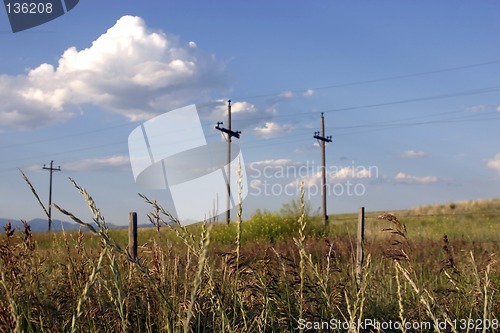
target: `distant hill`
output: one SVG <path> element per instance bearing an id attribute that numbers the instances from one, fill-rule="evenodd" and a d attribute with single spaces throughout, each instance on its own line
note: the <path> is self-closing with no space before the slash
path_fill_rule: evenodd
<path id="1" fill-rule="evenodd" d="M 73 230 L 77 230 L 81 227 L 78 224 L 59 220 L 52 220 L 52 231 L 62 231 L 62 228 L 67 231 Z M 45 219 L 38 218 L 28 221 L 27 222 L 33 232 L 44 232 L 48 231 L 48 221 Z M 24 229 L 22 222 L 20 220 L 12 219 L 0 218 L 0 227 L 3 228 L 9 221 L 14 228 L 18 228 L 22 230 Z"/>
<path id="2" fill-rule="evenodd" d="M 65 231 L 73 231 L 78 230 L 81 226 L 83 231 L 87 231 L 88 229 L 76 223 L 66 221 L 56 220 L 52 220 L 52 225 L 51 230 L 55 232 L 62 231 L 63 227 Z M 33 232 L 48 232 L 48 219 L 37 218 L 31 220 L 27 222 Z M 6 224 L 7 224 L 9 221 L 14 229 L 20 228 L 18 229 L 24 230 L 23 224 L 20 220 L 4 218 L 0 218 L 0 233 L 2 233 Z M 107 223 L 108 228 L 113 229 L 118 229 L 127 228 L 127 226 L 119 226 L 109 223 Z M 138 228 L 144 228 L 153 227 L 153 225 L 149 223 L 150 224 L 142 224 L 138 225 Z"/>
<path id="3" fill-rule="evenodd" d="M 408 215 L 428 215 L 451 214 L 462 214 L 473 213 L 477 214 L 486 213 L 500 213 L 500 198 L 495 198 L 493 199 L 483 199 L 463 201 L 451 202 L 444 204 L 424 205 L 407 210 L 405 210 Z"/>

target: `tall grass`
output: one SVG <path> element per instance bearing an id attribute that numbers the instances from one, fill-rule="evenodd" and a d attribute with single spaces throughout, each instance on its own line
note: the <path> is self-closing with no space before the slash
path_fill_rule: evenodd
<path id="1" fill-rule="evenodd" d="M 33 235 L 27 224 L 16 232 L 8 226 L 0 239 L 0 332 L 271 332 L 326 331 L 343 332 L 392 331 L 380 327 L 380 323 L 396 322 L 410 324 L 429 322 L 432 328 L 399 327 L 396 331 L 407 332 L 422 331 L 453 332 L 472 331 L 493 332 L 497 326 L 500 309 L 500 271 L 493 252 L 498 252 L 499 242 L 488 244 L 488 252 L 484 251 L 481 243 L 473 243 L 447 236 L 437 240 L 418 237 L 412 240 L 412 228 L 404 223 L 404 219 L 391 214 L 382 214 L 378 220 L 372 220 L 378 227 L 367 234 L 365 273 L 362 285 L 358 286 L 355 276 L 351 235 L 335 230 L 335 218 L 330 229 L 324 228 L 316 217 L 308 215 L 307 205 L 302 196 L 278 213 L 258 212 L 248 222 L 241 219 L 241 199 L 236 223 L 229 225 L 206 222 L 196 226 L 184 227 L 155 201 L 141 196 L 153 208 L 150 216 L 156 227 L 140 233 L 139 259 L 132 258 L 125 249 L 125 238 L 118 231 L 108 230 L 104 217 L 87 191 L 72 180 L 90 210 L 90 222 L 75 216 L 58 205 L 53 206 L 91 232 L 40 234 Z M 491 325 L 479 328 L 480 321 Z M 474 330 L 466 325 L 474 323 Z"/>

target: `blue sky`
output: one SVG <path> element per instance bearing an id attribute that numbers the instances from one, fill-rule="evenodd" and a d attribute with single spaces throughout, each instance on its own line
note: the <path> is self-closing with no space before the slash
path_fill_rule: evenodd
<path id="1" fill-rule="evenodd" d="M 30 220 L 44 215 L 16 169 L 25 170 L 45 202 L 48 196 L 48 172 L 41 169 L 52 160 L 63 170 L 54 174 L 54 202 L 84 218 L 90 218 L 83 200 L 67 179 L 72 177 L 89 191 L 109 222 L 125 225 L 129 211 L 138 211 L 142 223 L 149 208 L 136 193 L 141 192 L 173 209 L 168 191 L 142 189 L 135 184 L 128 155 L 127 138 L 132 130 L 148 119 L 176 108 L 196 103 L 207 140 L 224 141 L 214 127 L 217 121 L 226 121 L 226 100 L 233 100 L 233 129 L 243 131 L 238 142 L 245 160 L 249 191 L 243 207 L 246 217 L 258 208 L 274 210 L 297 196 L 297 178 L 303 179 L 314 209 L 321 205 L 317 191 L 320 150 L 313 136 L 319 129 L 320 115 L 324 111 L 326 131 L 333 138 L 326 148 L 329 193 L 327 201 L 329 214 L 351 212 L 364 205 L 368 211 L 405 208 L 425 204 L 498 197 L 500 182 L 500 22 L 498 18 L 500 3 L 493 1 L 370 1 L 244 1 L 81 1 L 73 10 L 52 22 L 20 33 L 12 33 L 4 10 L 0 11 L 0 140 L 0 217 Z M 64 218 L 55 211 L 52 218 Z"/>

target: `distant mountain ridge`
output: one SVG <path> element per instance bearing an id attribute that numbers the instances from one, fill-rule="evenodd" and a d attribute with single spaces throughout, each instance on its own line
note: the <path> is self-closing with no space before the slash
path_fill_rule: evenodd
<path id="1" fill-rule="evenodd" d="M 74 231 L 82 228 L 82 231 L 87 231 L 87 228 L 76 223 L 64 221 L 53 219 L 52 222 L 51 230 L 55 232 L 59 232 L 63 230 L 68 231 Z M 37 218 L 27 221 L 26 221 L 30 227 L 33 232 L 48 232 L 48 219 Z M 2 233 L 5 225 L 10 222 L 13 228 L 16 229 L 24 230 L 23 224 L 20 220 L 16 219 L 0 218 L 0 233 Z M 119 226 L 109 223 L 107 223 L 108 228 L 112 229 L 116 229 L 127 228 L 127 226 Z M 153 227 L 153 224 L 140 224 L 137 228 Z"/>
<path id="2" fill-rule="evenodd" d="M 36 218 L 29 221 L 26 221 L 30 227 L 33 232 L 44 232 L 48 231 L 48 220 L 40 218 Z M 51 229 L 54 231 L 62 231 L 63 227 L 67 231 L 73 230 L 77 230 L 81 227 L 78 224 L 59 220 L 52 220 L 52 224 Z M 3 228 L 9 221 L 14 229 L 20 228 L 18 229 L 24 230 L 23 224 L 20 220 L 14 219 L 0 218 L 0 226 Z"/>

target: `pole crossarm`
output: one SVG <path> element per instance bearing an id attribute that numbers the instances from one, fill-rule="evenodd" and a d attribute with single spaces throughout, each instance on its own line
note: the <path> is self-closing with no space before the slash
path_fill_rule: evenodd
<path id="1" fill-rule="evenodd" d="M 332 142 L 332 136 L 324 137 L 320 136 L 320 132 L 318 131 L 319 132 L 315 132 L 314 138 L 321 141 L 328 142 L 328 143 Z"/>
<path id="2" fill-rule="evenodd" d="M 50 167 L 46 167 L 45 163 L 43 167 L 44 170 L 48 170 L 52 172 L 55 171 L 61 171 L 61 169 L 59 165 L 57 168 L 53 167 L 53 161 L 51 161 Z"/>
<path id="3" fill-rule="evenodd" d="M 240 137 L 241 131 L 233 131 L 219 126 L 223 124 L 222 122 L 218 122 L 216 126 L 214 127 L 218 130 L 229 135 L 231 137 L 235 137 L 239 139 Z"/>

